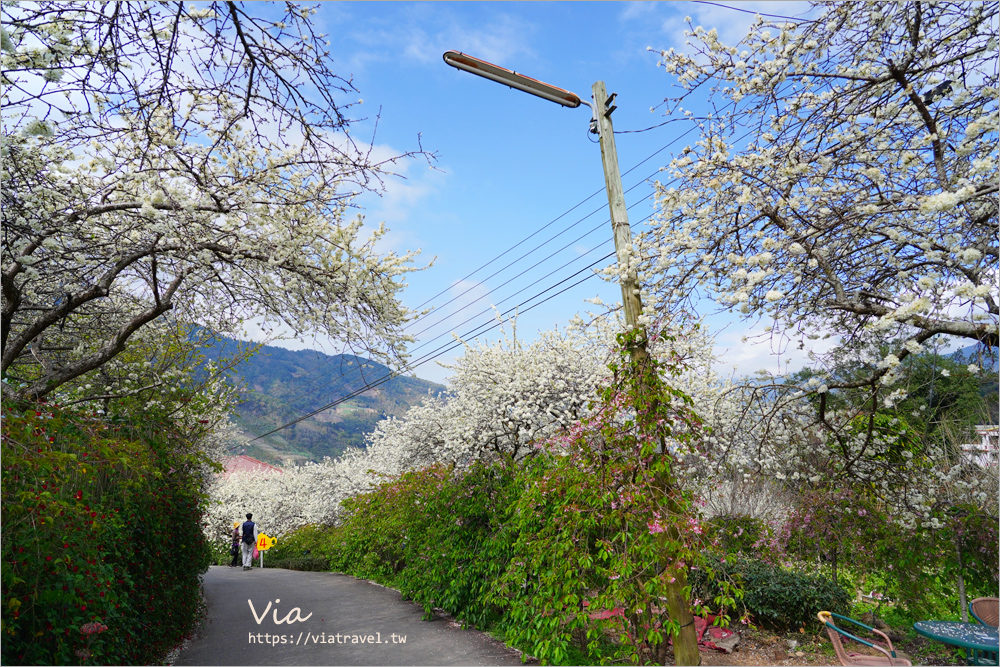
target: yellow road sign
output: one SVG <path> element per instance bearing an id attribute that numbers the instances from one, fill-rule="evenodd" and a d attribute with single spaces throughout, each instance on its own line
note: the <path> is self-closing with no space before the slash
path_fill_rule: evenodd
<path id="1" fill-rule="evenodd" d="M 263 533 L 260 533 L 257 540 L 256 547 L 259 551 L 265 551 L 274 546 L 276 542 L 276 538 L 270 537 Z"/>

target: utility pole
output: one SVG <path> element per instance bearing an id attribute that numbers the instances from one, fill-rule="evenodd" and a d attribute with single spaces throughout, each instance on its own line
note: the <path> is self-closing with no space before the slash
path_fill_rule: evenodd
<path id="1" fill-rule="evenodd" d="M 620 280 L 623 307 L 626 323 L 630 330 L 641 329 L 630 353 L 631 361 L 642 371 L 649 359 L 644 328 L 638 323 L 642 310 L 636 266 L 632 251 L 632 239 L 619 169 L 611 115 L 615 108 L 613 94 L 609 99 L 603 80 L 593 83 L 594 111 L 598 127 L 608 200 L 619 269 L 623 271 Z M 683 591 L 687 584 L 685 571 L 674 575 L 675 581 L 667 584 L 667 608 L 670 618 L 678 622 L 680 630 L 674 644 L 674 657 L 676 665 L 700 665 L 696 631 L 687 597 Z M 677 484 L 672 473 L 661 474 L 655 478 L 654 491 L 658 504 L 675 517 L 679 509 L 673 499 Z M 681 540 L 677 527 L 669 526 L 666 531 L 657 534 L 661 554 L 667 553 L 667 542 Z M 673 565 L 665 559 L 659 563 L 661 573 Z M 658 388 L 654 385 L 645 388 L 654 396 Z M 661 444 L 660 456 L 669 456 Z M 668 640 L 664 634 L 662 641 Z"/>
<path id="2" fill-rule="evenodd" d="M 623 270 L 620 282 L 625 320 L 630 331 L 641 329 L 629 353 L 632 361 L 642 371 L 649 360 L 644 327 L 640 327 L 639 318 L 642 312 L 636 266 L 632 254 L 632 240 L 618 162 L 611 115 L 614 110 L 614 93 L 609 99 L 604 81 L 595 82 L 592 87 L 594 103 L 590 105 L 571 92 L 455 51 L 448 51 L 443 56 L 444 61 L 449 65 L 570 108 L 586 104 L 591 107 L 599 137 L 612 226 L 619 270 Z M 666 604 L 670 619 L 678 623 L 680 629 L 674 641 L 674 656 L 676 665 L 699 665 L 701 661 L 689 598 L 683 591 L 687 585 L 686 572 L 680 571 L 675 574 L 673 582 L 665 583 L 667 595 Z M 679 516 L 680 509 L 674 497 L 678 489 L 672 473 L 657 474 L 653 490 L 658 504 L 669 514 Z M 682 540 L 678 529 L 672 525 L 656 535 L 661 554 L 668 554 L 667 544 Z M 673 564 L 663 556 L 658 564 L 663 577 Z M 655 396 L 659 389 L 655 384 L 647 388 Z M 670 456 L 661 442 L 660 456 Z M 663 633 L 662 642 L 668 641 L 667 633 Z"/>
<path id="3" fill-rule="evenodd" d="M 616 107 L 613 103 L 614 94 L 609 100 L 604 81 L 598 81 L 592 85 L 595 113 L 602 157 L 610 214 L 619 269 L 630 267 L 621 278 L 622 301 L 626 323 L 631 330 L 637 328 L 642 309 L 639 293 L 637 274 L 632 257 L 632 239 L 619 168 L 611 115 Z"/>

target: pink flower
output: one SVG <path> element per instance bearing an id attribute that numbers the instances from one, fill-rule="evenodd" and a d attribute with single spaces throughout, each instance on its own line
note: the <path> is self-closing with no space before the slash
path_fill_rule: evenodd
<path id="1" fill-rule="evenodd" d="M 91 622 L 80 627 L 80 632 L 85 635 L 98 634 L 107 630 L 109 627 L 98 622 Z"/>

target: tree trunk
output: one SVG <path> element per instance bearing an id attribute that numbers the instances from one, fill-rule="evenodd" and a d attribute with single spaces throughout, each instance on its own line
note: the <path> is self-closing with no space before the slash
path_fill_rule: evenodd
<path id="1" fill-rule="evenodd" d="M 956 552 L 958 560 L 957 581 L 962 622 L 969 623 L 968 604 L 964 582 L 963 565 L 962 542 L 961 537 L 957 537 L 955 544 Z"/>
<path id="2" fill-rule="evenodd" d="M 687 586 L 687 568 L 674 574 L 674 581 L 667 583 L 667 609 L 670 619 L 679 623 L 681 629 L 673 640 L 675 665 L 700 665 L 701 661 L 694 621 L 690 605 L 690 597 L 683 591 Z M 656 482 L 659 505 L 665 508 L 668 516 L 679 516 L 679 510 L 672 494 L 676 485 L 670 475 L 660 475 Z M 658 534 L 657 541 L 661 545 L 660 554 L 668 553 L 668 543 L 680 541 L 681 537 L 676 527 L 668 524 L 665 531 Z M 673 563 L 661 555 L 660 570 L 665 572 L 673 568 Z M 662 638 L 664 645 L 670 635 L 664 631 Z"/>

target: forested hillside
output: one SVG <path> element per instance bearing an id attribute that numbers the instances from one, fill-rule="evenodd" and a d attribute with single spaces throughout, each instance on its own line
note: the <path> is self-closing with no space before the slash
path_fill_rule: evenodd
<path id="1" fill-rule="evenodd" d="M 234 419 L 241 430 L 254 437 L 262 434 L 378 381 L 391 372 L 385 365 L 354 355 L 330 355 L 310 350 L 293 351 L 275 346 L 264 346 L 246 362 L 238 367 L 235 379 L 246 388 Z M 387 416 L 400 416 L 430 393 L 435 395 L 445 388 L 441 385 L 417 378 L 403 376 L 394 378 L 347 401 L 247 446 L 247 453 L 263 460 L 280 461 L 318 460 L 325 456 L 337 456 L 350 447 L 364 447 L 364 434 L 373 430 L 376 423 Z M 213 359 L 232 354 L 240 342 L 220 337 L 214 347 L 206 351 L 206 358 Z"/>

